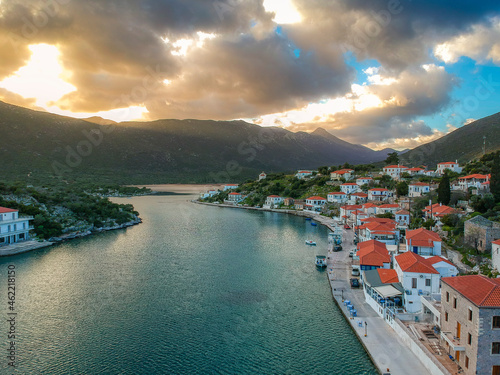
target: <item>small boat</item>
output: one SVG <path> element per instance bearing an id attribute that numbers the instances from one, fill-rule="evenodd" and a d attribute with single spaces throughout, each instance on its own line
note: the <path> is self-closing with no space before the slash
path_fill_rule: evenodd
<path id="1" fill-rule="evenodd" d="M 313 226 L 317 226 L 317 223 L 313 222 L 311 222 L 312 227 Z"/>
<path id="2" fill-rule="evenodd" d="M 312 218 L 306 217 L 305 220 L 310 221 L 311 219 Z"/>
<path id="3" fill-rule="evenodd" d="M 306 239 L 305 244 L 313 246 L 316 246 L 316 242 L 315 242 L 311 240 L 307 240 Z"/>
<path id="4" fill-rule="evenodd" d="M 327 267 L 327 265 L 326 256 L 318 255 L 316 255 L 315 260 L 315 265 L 318 267 Z"/>

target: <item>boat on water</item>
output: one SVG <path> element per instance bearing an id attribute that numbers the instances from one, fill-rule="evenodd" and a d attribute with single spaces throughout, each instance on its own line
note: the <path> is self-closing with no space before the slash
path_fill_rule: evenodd
<path id="1" fill-rule="evenodd" d="M 316 246 L 316 242 L 315 242 L 311 240 L 307 240 L 306 239 L 305 244 L 313 246 Z"/>
<path id="2" fill-rule="evenodd" d="M 311 222 L 312 227 L 313 226 L 317 226 L 317 223 L 313 222 Z"/>
<path id="3" fill-rule="evenodd" d="M 312 218 L 306 217 L 305 220 L 310 221 L 311 219 Z"/>
<path id="4" fill-rule="evenodd" d="M 318 255 L 316 255 L 315 260 L 315 265 L 320 268 L 327 267 L 327 265 L 326 256 Z"/>

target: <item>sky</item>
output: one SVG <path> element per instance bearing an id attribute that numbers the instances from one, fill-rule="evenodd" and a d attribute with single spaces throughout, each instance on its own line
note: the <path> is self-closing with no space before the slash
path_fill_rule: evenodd
<path id="1" fill-rule="evenodd" d="M 264 126 L 279 126 L 294 131 L 312 131 L 320 126 L 343 140 L 377 149 L 388 147 L 399 149 L 412 148 L 440 137 L 475 120 L 500 111 L 500 1 L 427 0 L 214 0 L 0 0 L 0 101 L 74 117 L 99 116 L 117 121 L 154 120 L 163 118 L 231 120 L 240 119 Z"/>

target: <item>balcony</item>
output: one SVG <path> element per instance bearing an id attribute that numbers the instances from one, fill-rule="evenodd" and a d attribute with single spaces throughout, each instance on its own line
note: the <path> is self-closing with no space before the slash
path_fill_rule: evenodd
<path id="1" fill-rule="evenodd" d="M 460 339 L 456 337 L 450 332 L 443 332 L 442 330 L 441 334 L 441 338 L 443 338 L 450 346 L 453 351 L 457 351 L 461 352 L 465 351 L 465 346 L 461 344 L 460 343 Z"/>

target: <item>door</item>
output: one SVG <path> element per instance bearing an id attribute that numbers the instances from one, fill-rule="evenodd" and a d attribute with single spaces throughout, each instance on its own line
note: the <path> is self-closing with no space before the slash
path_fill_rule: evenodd
<path id="1" fill-rule="evenodd" d="M 458 321 L 457 323 L 456 332 L 456 336 L 459 340 L 460 339 L 461 327 L 461 325 Z"/>
<path id="2" fill-rule="evenodd" d="M 414 246 L 413 248 L 413 252 L 417 254 L 418 254 L 418 247 Z"/>
<path id="3" fill-rule="evenodd" d="M 457 351 L 456 352 L 455 358 L 458 363 L 460 359 L 460 353 L 461 352 Z"/>

